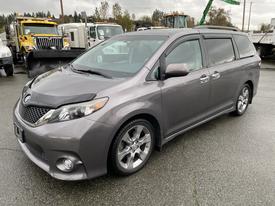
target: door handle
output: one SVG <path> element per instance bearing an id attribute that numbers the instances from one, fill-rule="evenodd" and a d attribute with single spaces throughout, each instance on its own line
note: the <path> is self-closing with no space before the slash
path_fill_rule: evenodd
<path id="1" fill-rule="evenodd" d="M 210 79 L 208 75 L 203 74 L 200 78 L 200 81 L 203 85 L 203 83 L 207 83 L 209 80 Z"/>
<path id="2" fill-rule="evenodd" d="M 216 71 L 211 75 L 214 80 L 217 79 L 219 79 L 221 76 L 219 72 L 217 71 Z"/>

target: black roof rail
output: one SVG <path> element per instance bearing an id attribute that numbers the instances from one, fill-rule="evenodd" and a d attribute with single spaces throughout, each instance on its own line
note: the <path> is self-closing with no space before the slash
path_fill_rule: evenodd
<path id="1" fill-rule="evenodd" d="M 237 31 L 241 31 L 236 27 L 230 27 L 224 26 L 208 25 L 199 25 L 201 26 L 196 26 L 193 28 L 198 29 L 217 29 L 224 30 Z"/>

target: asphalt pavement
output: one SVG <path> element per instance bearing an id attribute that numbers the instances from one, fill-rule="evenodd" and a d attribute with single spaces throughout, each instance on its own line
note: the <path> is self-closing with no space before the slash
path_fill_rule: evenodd
<path id="1" fill-rule="evenodd" d="M 20 149 L 13 132 L 12 115 L 12 109 L 21 92 L 23 85 L 29 80 L 25 74 L 19 73 L 10 78 L 0 78 L 0 205 L 111 205 L 240 205 L 275 205 L 275 199 L 275 71 L 273 62 L 264 62 L 262 66 L 260 82 L 257 95 L 248 109 L 247 113 L 241 117 L 236 117 L 225 115 L 192 130 L 178 137 L 166 145 L 161 152 L 154 152 L 147 165 L 140 172 L 128 177 L 120 177 L 109 175 L 92 180 L 77 182 L 66 182 L 55 180 L 31 162 Z"/>

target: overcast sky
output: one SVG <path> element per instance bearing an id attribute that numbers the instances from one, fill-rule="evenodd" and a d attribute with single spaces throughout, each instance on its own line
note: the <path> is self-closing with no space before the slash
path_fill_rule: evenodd
<path id="1" fill-rule="evenodd" d="M 193 17 L 198 21 L 200 18 L 208 0 L 108 0 L 110 5 L 117 2 L 121 5 L 123 9 L 127 9 L 131 14 L 134 13 L 137 18 L 144 15 L 151 15 L 156 8 L 166 12 L 177 11 L 181 11 Z M 23 13 L 24 12 L 49 11 L 59 16 L 60 10 L 60 0 L 0 0 L 0 14 L 7 14 L 13 12 Z M 260 23 L 270 23 L 271 18 L 275 18 L 275 0 L 247 0 L 246 13 L 246 28 L 247 26 L 250 2 L 253 1 L 251 20 L 251 29 L 257 29 Z M 89 16 L 93 13 L 96 6 L 99 6 L 101 0 L 63 0 L 64 8 L 64 12 L 67 14 L 72 14 L 76 10 L 77 12 L 86 11 Z M 230 11 L 233 24 L 241 27 L 242 21 L 242 10 L 243 8 L 242 1 L 240 6 L 230 5 L 225 3 L 220 0 L 215 0 L 213 5 L 217 7 L 222 7 Z M 110 16 L 111 14 L 111 8 L 110 10 Z"/>

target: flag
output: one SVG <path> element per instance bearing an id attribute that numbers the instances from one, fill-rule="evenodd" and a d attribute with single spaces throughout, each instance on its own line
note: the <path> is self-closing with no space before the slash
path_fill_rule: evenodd
<path id="1" fill-rule="evenodd" d="M 236 0 L 221 0 L 223 1 L 230 4 L 236 5 L 240 5 L 240 2 Z"/>

